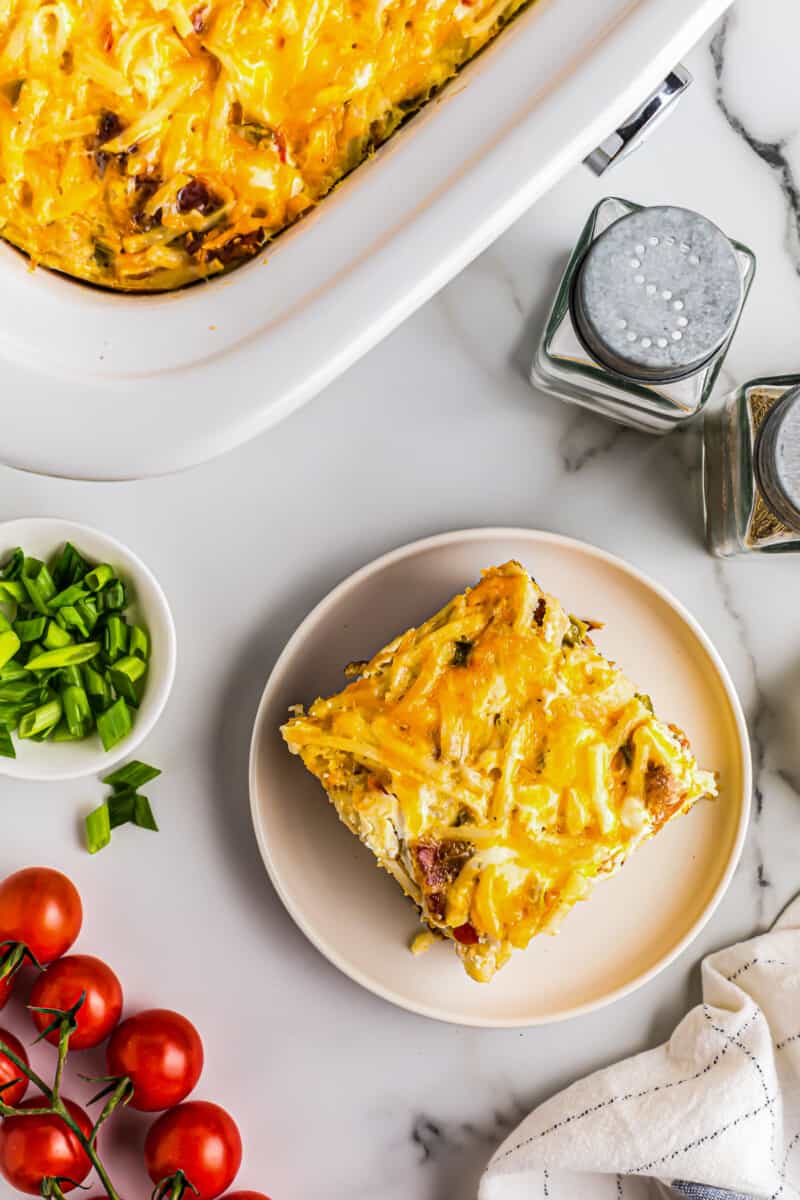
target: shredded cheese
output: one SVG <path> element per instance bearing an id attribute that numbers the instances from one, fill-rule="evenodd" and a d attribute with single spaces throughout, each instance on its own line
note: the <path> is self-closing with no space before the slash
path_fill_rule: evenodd
<path id="1" fill-rule="evenodd" d="M 37 263 L 119 290 L 163 290 L 218 273 L 250 257 L 315 204 L 469 60 L 527 0 L 479 0 L 468 6 L 452 0 L 6 0 L 0 6 L 0 232 Z"/>
<path id="2" fill-rule="evenodd" d="M 514 562 L 486 571 L 479 585 L 454 598 L 441 612 L 381 650 L 340 694 L 314 702 L 307 713 L 297 709 L 281 731 L 288 745 L 323 784 L 342 819 L 421 907 L 425 924 L 452 940 L 471 977 L 483 981 L 538 933 L 555 930 L 572 905 L 588 897 L 596 876 L 614 873 L 632 849 L 702 797 L 716 795 L 715 777 L 699 768 L 686 742 L 653 715 L 649 703 L 617 667 L 606 661 L 555 598 L 544 593 Z M 397 806 L 387 817 L 387 797 Z"/>

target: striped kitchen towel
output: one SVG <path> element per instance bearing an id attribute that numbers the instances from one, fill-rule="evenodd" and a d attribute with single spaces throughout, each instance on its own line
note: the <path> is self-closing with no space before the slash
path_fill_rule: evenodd
<path id="1" fill-rule="evenodd" d="M 701 1200 L 797 1200 L 800 1195 L 800 897 L 768 933 L 709 956 L 702 965 L 703 1003 L 685 1016 L 668 1043 L 585 1078 L 540 1106 L 510 1135 L 494 1155 L 480 1183 L 479 1200 L 651 1200 L 656 1196 Z"/>

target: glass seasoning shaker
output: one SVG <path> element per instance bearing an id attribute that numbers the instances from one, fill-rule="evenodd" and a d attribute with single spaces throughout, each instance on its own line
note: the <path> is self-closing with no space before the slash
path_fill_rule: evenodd
<path id="1" fill-rule="evenodd" d="M 735 331 L 755 272 L 756 258 L 748 248 L 727 238 L 711 221 L 687 209 L 663 206 L 646 208 L 615 198 L 602 201 L 594 210 L 577 243 L 560 286 L 532 368 L 532 382 L 543 390 L 648 432 L 665 433 L 698 413 L 707 401 Z"/>
<path id="2" fill-rule="evenodd" d="M 710 550 L 722 557 L 755 552 L 779 553 L 800 552 L 800 375 L 759 379 L 749 383 L 707 413 L 704 425 L 704 495 L 707 536 Z"/>

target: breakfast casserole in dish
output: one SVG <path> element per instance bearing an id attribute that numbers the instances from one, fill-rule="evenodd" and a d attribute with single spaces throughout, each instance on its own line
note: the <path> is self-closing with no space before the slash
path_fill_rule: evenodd
<path id="1" fill-rule="evenodd" d="M 528 0 L 47 0 L 0 0 L 0 234 L 37 263 L 116 290 L 167 290 L 219 272 L 250 257 L 320 199 L 475 55 Z"/>
<path id="2" fill-rule="evenodd" d="M 295 708 L 281 732 L 287 744 L 321 783 L 342 820 L 418 906 L 425 929 L 415 940 L 417 950 L 438 936 L 450 939 L 471 978 L 485 982 L 537 933 L 555 932 L 568 910 L 589 896 L 594 880 L 616 872 L 635 848 L 700 799 L 718 794 L 714 773 L 699 768 L 684 733 L 654 716 L 650 701 L 591 643 L 590 624 L 570 616 L 555 598 L 545 593 L 517 562 L 484 571 L 483 578 L 418 628 L 409 629 L 367 661 L 346 668 L 352 681 L 337 695 Z"/>

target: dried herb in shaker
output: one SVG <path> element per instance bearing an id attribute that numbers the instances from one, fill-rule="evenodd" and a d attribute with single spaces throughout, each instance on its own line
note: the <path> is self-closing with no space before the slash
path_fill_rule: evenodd
<path id="1" fill-rule="evenodd" d="M 704 429 L 704 487 L 706 530 L 710 549 L 719 556 L 741 555 L 755 552 L 772 553 L 800 552 L 800 375 L 752 380 L 707 414 Z"/>

